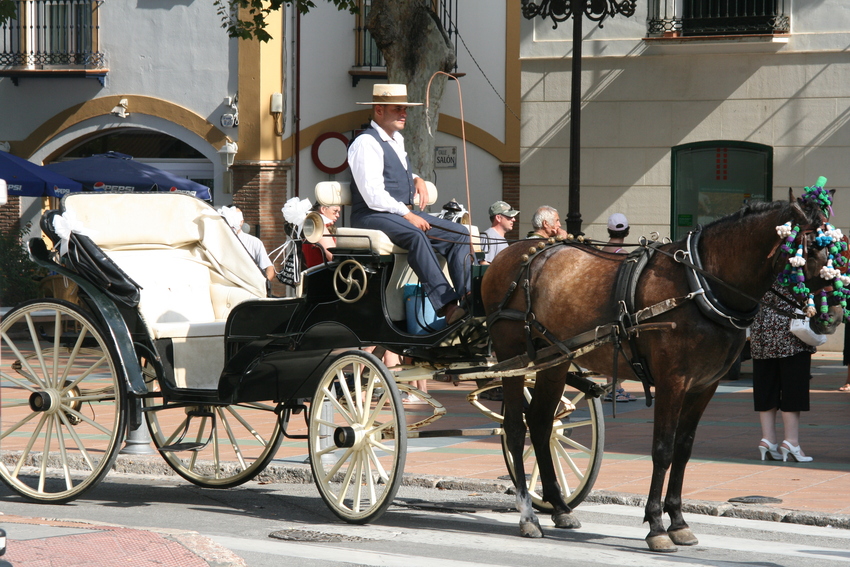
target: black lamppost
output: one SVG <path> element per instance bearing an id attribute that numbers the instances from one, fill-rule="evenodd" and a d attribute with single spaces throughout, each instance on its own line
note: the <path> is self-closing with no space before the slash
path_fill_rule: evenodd
<path id="1" fill-rule="evenodd" d="M 522 0 L 522 14 L 528 20 L 540 15 L 543 19 L 550 18 L 553 22 L 553 30 L 560 23 L 573 16 L 573 47 L 571 89 L 570 151 L 569 158 L 569 206 L 566 221 L 568 232 L 575 235 L 580 234 L 582 221 L 580 210 L 580 155 L 581 69 L 582 17 L 584 16 L 602 26 L 605 19 L 620 14 L 627 18 L 634 15 L 637 0 L 540 0 L 538 4 L 533 0 Z"/>

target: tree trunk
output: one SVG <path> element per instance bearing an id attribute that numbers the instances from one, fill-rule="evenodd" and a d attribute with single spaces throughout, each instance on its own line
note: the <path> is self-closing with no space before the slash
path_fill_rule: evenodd
<path id="1" fill-rule="evenodd" d="M 428 83 L 434 73 L 438 71 L 451 72 L 455 64 L 454 50 L 450 40 L 433 8 L 433 0 L 373 0 L 367 27 L 383 54 L 387 66 L 388 82 L 407 84 L 409 101 L 425 103 Z M 431 83 L 429 116 L 431 134 L 429 134 L 424 106 L 410 107 L 404 133 L 406 147 L 413 171 L 427 180 L 434 181 L 434 150 L 440 104 L 447 80 L 446 75 L 437 75 Z"/>

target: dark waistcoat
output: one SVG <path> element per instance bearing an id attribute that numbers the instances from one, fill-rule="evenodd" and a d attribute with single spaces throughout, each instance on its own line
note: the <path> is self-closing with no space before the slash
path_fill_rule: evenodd
<path id="1" fill-rule="evenodd" d="M 409 169 L 404 166 L 390 143 L 383 140 L 378 132 L 372 126 L 363 131 L 360 135 L 370 135 L 376 139 L 382 148 L 384 161 L 383 174 L 385 188 L 392 198 L 405 204 L 412 205 L 414 200 L 415 192 L 413 177 Z M 362 197 L 355 181 L 352 179 L 351 188 L 352 218 L 369 211 L 369 209 Z"/>

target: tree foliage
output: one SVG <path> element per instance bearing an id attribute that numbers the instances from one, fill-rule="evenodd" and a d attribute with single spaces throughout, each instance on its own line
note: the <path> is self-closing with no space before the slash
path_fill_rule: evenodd
<path id="1" fill-rule="evenodd" d="M 311 0 L 215 0 L 214 3 L 222 20 L 222 27 L 226 29 L 229 36 L 242 39 L 250 39 L 254 38 L 267 43 L 272 37 L 267 31 L 267 18 L 274 12 L 278 11 L 285 5 L 293 5 L 301 14 L 305 14 L 317 5 Z M 332 3 L 340 10 L 347 10 L 352 13 L 356 13 L 358 4 L 357 0 L 325 0 Z M 244 20 L 239 16 L 247 16 Z"/>
<path id="2" fill-rule="evenodd" d="M 30 260 L 29 256 L 22 243 L 30 228 L 29 224 L 17 231 L 0 231 L 0 303 L 4 306 L 13 306 L 25 300 L 37 297 L 39 288 L 38 280 L 46 274 L 45 270 Z"/>

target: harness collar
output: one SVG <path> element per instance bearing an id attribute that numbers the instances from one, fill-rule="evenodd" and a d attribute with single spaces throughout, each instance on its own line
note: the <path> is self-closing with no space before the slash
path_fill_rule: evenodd
<path id="1" fill-rule="evenodd" d="M 685 263 L 687 280 L 690 288 L 692 297 L 703 314 L 711 320 L 727 327 L 743 330 L 750 326 L 759 310 L 760 305 L 756 304 L 755 308 L 746 312 L 738 311 L 724 306 L 714 295 L 708 282 L 702 273 L 703 267 L 698 250 L 698 246 L 701 235 L 701 226 L 697 230 L 690 232 L 686 241 L 687 253 L 691 260 L 692 267 Z"/>

